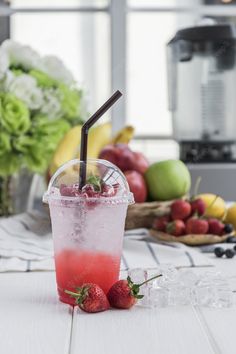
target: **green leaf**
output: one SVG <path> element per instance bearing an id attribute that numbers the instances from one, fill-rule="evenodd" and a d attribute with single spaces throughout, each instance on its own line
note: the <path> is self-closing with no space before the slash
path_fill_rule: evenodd
<path id="1" fill-rule="evenodd" d="M 130 277 L 129 275 L 127 278 L 128 285 L 132 288 L 133 282 Z"/>
<path id="2" fill-rule="evenodd" d="M 15 72 L 24 73 L 28 73 L 28 70 L 23 67 L 23 65 L 14 63 L 11 63 L 9 68 L 10 70 L 11 71 L 15 73 Z"/>
<path id="3" fill-rule="evenodd" d="M 33 69 L 29 71 L 29 75 L 35 78 L 37 82 L 38 86 L 42 87 L 43 88 L 55 88 L 58 86 L 58 82 L 43 72 L 39 70 Z"/>
<path id="4" fill-rule="evenodd" d="M 139 293 L 140 288 L 139 285 L 135 284 L 133 284 L 132 289 L 132 290 L 135 295 Z"/>
<path id="5" fill-rule="evenodd" d="M 9 153 L 11 150 L 10 136 L 7 132 L 1 131 L 0 132 L 0 156 L 2 156 L 6 154 L 4 153 Z"/>
<path id="6" fill-rule="evenodd" d="M 39 115 L 34 118 L 32 126 L 30 130 L 27 134 L 14 138 L 13 143 L 14 149 L 18 152 L 22 154 L 22 158 L 25 164 L 29 170 L 35 172 L 39 173 L 43 173 L 47 168 L 49 164 L 53 154 L 64 135 L 70 128 L 69 123 L 64 120 L 60 119 L 60 120 L 51 121 L 45 116 Z"/>
<path id="7" fill-rule="evenodd" d="M 88 184 L 92 184 L 94 188 L 94 190 L 100 192 L 101 190 L 101 180 L 99 176 L 91 175 L 87 177 L 86 182 Z"/>
<path id="8" fill-rule="evenodd" d="M 0 176 L 9 176 L 18 171 L 20 167 L 22 162 L 21 158 L 18 154 L 11 152 L 10 153 L 6 153 L 2 156 L 0 156 Z"/>

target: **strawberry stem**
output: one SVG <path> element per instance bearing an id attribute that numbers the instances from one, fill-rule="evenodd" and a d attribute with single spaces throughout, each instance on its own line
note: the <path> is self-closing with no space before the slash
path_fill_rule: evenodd
<path id="1" fill-rule="evenodd" d="M 140 287 L 145 284 L 149 282 L 150 281 L 162 276 L 162 274 L 158 274 L 160 275 L 157 275 L 153 277 L 152 277 L 145 281 L 139 284 L 136 284 Z"/>
<path id="2" fill-rule="evenodd" d="M 193 190 L 194 193 L 192 197 L 194 200 L 194 197 L 198 194 L 199 188 L 202 178 L 201 176 L 198 176 L 196 182 L 195 181 L 194 192 Z"/>
<path id="3" fill-rule="evenodd" d="M 211 208 L 215 203 L 217 199 L 218 197 L 219 199 L 219 195 L 216 195 L 212 202 L 209 204 L 205 210 L 204 214 L 200 217 L 203 218 L 204 218 L 206 214 Z"/>
<path id="4" fill-rule="evenodd" d="M 80 293 L 76 293 L 68 290 L 65 290 L 65 293 L 70 295 L 74 297 L 79 297 L 80 295 Z"/>

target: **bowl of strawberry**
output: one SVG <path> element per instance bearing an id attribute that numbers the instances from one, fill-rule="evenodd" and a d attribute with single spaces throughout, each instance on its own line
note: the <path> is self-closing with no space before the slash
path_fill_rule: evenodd
<path id="1" fill-rule="evenodd" d="M 204 202 L 200 197 L 196 199 L 188 200 L 179 199 L 172 202 L 169 209 L 169 212 L 165 215 L 155 218 L 150 232 L 153 237 L 166 241 L 181 242 L 190 245 L 197 245 L 223 242 L 230 236 L 235 235 L 235 230 L 231 224 L 225 224 L 222 220 L 215 218 L 206 216 L 207 212 L 207 209 Z"/>

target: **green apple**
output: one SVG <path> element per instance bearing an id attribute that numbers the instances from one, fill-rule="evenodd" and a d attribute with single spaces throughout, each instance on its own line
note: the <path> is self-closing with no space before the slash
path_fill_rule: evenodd
<path id="1" fill-rule="evenodd" d="M 149 194 L 152 200 L 169 200 L 182 197 L 184 195 L 189 191 L 191 184 L 191 177 L 188 169 L 182 161 L 178 160 L 167 160 L 152 164 L 147 170 L 145 174 L 145 178 L 147 183 Z"/>

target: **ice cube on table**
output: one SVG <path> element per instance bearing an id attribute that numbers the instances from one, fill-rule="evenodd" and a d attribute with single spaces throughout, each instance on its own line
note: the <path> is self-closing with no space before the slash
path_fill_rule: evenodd
<path id="1" fill-rule="evenodd" d="M 221 272 L 219 271 L 208 271 L 203 274 L 199 280 L 199 285 L 206 283 L 215 283 L 217 280 L 217 282 L 225 280 Z"/>
<path id="2" fill-rule="evenodd" d="M 135 284 L 140 284 L 147 280 L 148 278 L 148 273 L 146 269 L 138 268 L 128 269 L 128 275 Z"/>
<path id="3" fill-rule="evenodd" d="M 162 277 L 156 279 L 140 287 L 140 294 L 144 296 L 143 298 L 138 300 L 138 305 L 143 307 L 154 308 L 159 308 L 169 306 L 184 306 L 192 304 L 193 305 L 203 307 L 225 308 L 233 306 L 233 294 L 226 279 L 218 272 L 214 271 L 205 273 L 199 277 L 191 270 L 187 269 L 176 270 L 176 268 L 170 265 L 166 265 L 150 270 L 142 269 L 140 268 L 130 269 L 128 274 L 133 282 L 139 284 L 150 278 L 161 273 Z"/>
<path id="4" fill-rule="evenodd" d="M 204 273 L 204 277 L 207 278 L 211 279 L 222 278 L 222 276 L 223 276 L 221 271 L 215 270 L 210 270 L 212 271 L 208 271 Z"/>
<path id="5" fill-rule="evenodd" d="M 228 284 L 227 281 L 219 271 L 210 271 L 212 272 L 207 272 L 204 274 L 199 279 L 197 283 L 197 286 L 213 286 L 211 287 L 219 286 L 223 287 L 226 286 L 227 288 Z"/>
<path id="6" fill-rule="evenodd" d="M 156 288 L 151 287 L 149 290 L 148 298 L 149 302 L 150 303 L 148 303 L 151 308 L 159 308 L 168 306 L 169 302 L 169 291 L 167 288 L 161 287 L 154 287 Z"/>
<path id="7" fill-rule="evenodd" d="M 227 308 L 232 306 L 233 304 L 233 294 L 229 287 L 223 287 L 223 288 L 219 286 L 215 288 L 215 300 L 212 305 L 213 307 L 220 308 Z"/>
<path id="8" fill-rule="evenodd" d="M 214 287 L 210 285 L 205 285 L 207 286 L 201 285 L 203 286 L 198 286 L 193 289 L 194 303 L 195 305 L 199 306 L 208 307 L 212 307 L 212 304 L 215 302 L 216 296 L 215 288 Z"/>
<path id="9" fill-rule="evenodd" d="M 179 272 L 178 279 L 181 284 L 187 287 L 191 287 L 190 288 L 195 286 L 199 279 L 197 275 L 191 270 L 181 269 L 183 270 L 179 270 Z"/>
<path id="10" fill-rule="evenodd" d="M 143 295 L 143 298 L 138 300 L 137 305 L 143 307 L 150 307 L 150 289 L 152 288 L 152 284 L 147 284 L 146 286 L 141 288 L 140 295 Z"/>
<path id="11" fill-rule="evenodd" d="M 191 290 L 190 288 L 185 286 L 178 283 L 174 283 L 168 286 L 169 294 L 169 304 L 173 306 L 180 306 L 187 305 L 191 304 Z"/>
<path id="12" fill-rule="evenodd" d="M 176 268 L 172 265 L 170 264 L 165 264 L 167 265 L 163 265 L 160 267 L 160 271 L 162 275 L 163 276 L 159 278 L 159 282 L 157 279 L 157 283 L 161 285 L 166 285 L 167 283 L 176 281 L 178 277 L 178 272 Z"/>

